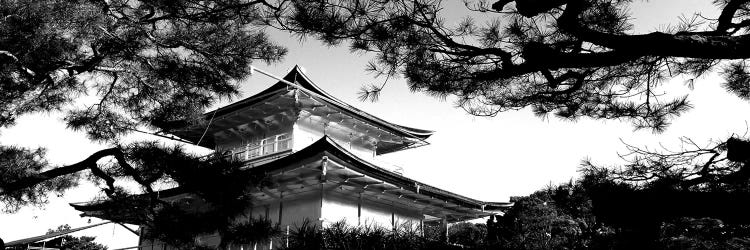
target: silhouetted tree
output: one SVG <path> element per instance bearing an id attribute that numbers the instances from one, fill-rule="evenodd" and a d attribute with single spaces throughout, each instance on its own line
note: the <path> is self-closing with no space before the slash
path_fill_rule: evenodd
<path id="1" fill-rule="evenodd" d="M 0 101 L 0 128 L 12 127 L 19 116 L 41 112 L 62 111 L 68 128 L 85 132 L 92 141 L 107 143 L 112 147 L 97 152 L 77 163 L 65 166 L 52 166 L 45 158 L 44 149 L 32 149 L 0 144 L 0 200 L 3 212 L 14 212 L 24 205 L 44 205 L 49 194 L 62 192 L 78 184 L 82 172 L 87 171 L 92 180 L 100 184 L 112 207 L 130 208 L 119 212 L 145 211 L 140 220 L 158 227 L 160 222 L 174 226 L 175 221 L 161 220 L 167 215 L 190 222 L 178 227 L 186 232 L 197 233 L 231 229 L 239 208 L 233 206 L 250 202 L 246 187 L 260 184 L 252 177 L 238 173 L 239 164 L 215 159 L 198 159 L 179 148 L 171 148 L 150 142 L 122 145 L 118 140 L 124 135 L 137 131 L 159 135 L 176 127 L 183 126 L 219 99 L 232 97 L 238 93 L 237 81 L 248 76 L 253 61 L 276 62 L 287 52 L 284 48 L 272 43 L 257 25 L 266 22 L 269 4 L 264 1 L 181 1 L 19 0 L 0 3 Z M 211 209 L 197 214 L 183 211 L 173 205 L 154 198 L 154 185 L 165 181 L 174 183 L 211 205 Z M 144 191 L 145 195 L 133 196 L 117 183 L 123 179 L 135 181 Z M 217 192 L 215 183 L 243 186 L 227 192 Z M 213 219 L 209 227 L 201 224 L 209 217 Z M 102 160 L 113 160 L 108 165 Z M 163 211 L 180 212 L 168 214 Z"/>
<path id="2" fill-rule="evenodd" d="M 649 33 L 636 33 L 630 23 L 633 1 L 583 0 L 532 0 L 466 1 L 468 9 L 475 12 L 454 26 L 446 21 L 441 1 L 428 0 L 408 1 L 384 1 L 293 0 L 277 14 L 277 27 L 305 36 L 312 36 L 331 45 L 348 44 L 352 51 L 374 52 L 377 56 L 366 68 L 387 78 L 402 75 L 411 89 L 442 97 L 455 94 L 459 106 L 476 115 L 492 115 L 508 110 L 531 108 L 541 117 L 552 113 L 561 118 L 625 119 L 631 121 L 636 128 L 649 128 L 657 132 L 664 130 L 672 118 L 691 108 L 686 96 L 679 96 L 663 85 L 664 81 L 684 77 L 692 89 L 693 80 L 710 72 L 716 72 L 723 77 L 722 87 L 744 99 L 750 99 L 750 79 L 747 66 L 750 20 L 750 0 L 715 0 L 716 14 L 695 14 L 676 20 L 675 24 Z M 633 188 L 617 189 L 618 185 L 598 186 L 599 197 L 617 198 L 604 193 L 639 191 L 659 203 L 657 190 L 716 192 L 709 200 L 728 204 L 727 196 L 717 194 L 738 191 L 746 192 L 750 169 L 745 167 L 747 160 L 728 160 L 722 156 L 726 146 L 721 142 L 711 147 L 652 154 L 646 151 L 636 152 L 641 157 L 621 170 L 607 170 L 596 175 L 629 179 L 625 182 L 609 179 L 613 182 L 634 184 Z M 544 201 L 528 198 L 517 204 L 544 218 L 559 218 L 556 210 L 545 209 Z M 384 84 L 363 87 L 360 98 L 375 100 Z M 671 191 L 671 207 L 687 201 L 691 194 Z M 651 244 L 657 241 L 660 224 L 648 225 Z M 662 216 L 668 209 L 647 214 L 651 218 Z M 684 162 L 701 158 L 701 164 Z M 623 216 L 622 222 L 636 216 Z M 642 204 L 633 202 L 628 208 Z"/>
<path id="3" fill-rule="evenodd" d="M 531 107 L 536 114 L 546 116 L 549 112 L 566 119 L 585 117 L 600 119 L 624 119 L 632 121 L 636 128 L 648 128 L 661 132 L 669 123 L 671 118 L 683 113 L 691 107 L 685 96 L 661 95 L 666 91 L 662 82 L 682 75 L 692 79 L 713 71 L 721 72 L 727 90 L 746 99 L 750 96 L 746 60 L 750 55 L 745 49 L 750 40 L 747 34 L 750 0 L 726 0 L 714 1 L 720 13 L 716 16 L 696 14 L 676 21 L 674 25 L 649 33 L 635 33 L 630 23 L 633 1 L 587 0 L 534 0 L 466 1 L 467 8 L 474 12 L 455 25 L 445 20 L 444 8 L 438 0 L 401 1 L 349 0 L 292 0 L 278 12 L 278 27 L 305 36 L 312 36 L 334 46 L 347 42 L 352 51 L 375 52 L 376 58 L 366 67 L 380 75 L 405 77 L 410 89 L 438 96 L 456 95 L 459 106 L 476 115 L 494 115 L 499 112 Z M 362 88 L 362 99 L 377 98 L 381 84 Z"/>
<path id="4" fill-rule="evenodd" d="M 650 189 L 661 190 L 703 191 L 712 192 L 716 191 L 735 192 L 748 192 L 750 187 L 750 142 L 736 137 L 731 137 L 725 141 L 711 141 L 702 146 L 688 137 L 682 137 L 680 147 L 676 149 L 661 148 L 657 149 L 643 148 L 626 144 L 627 152 L 619 156 L 628 163 L 619 168 L 600 167 L 588 161 L 584 161 L 584 171 L 600 172 L 610 176 L 614 180 L 633 183 L 638 183 Z"/>
<path id="5" fill-rule="evenodd" d="M 481 246 L 485 245 L 485 240 L 487 237 L 487 228 L 486 224 L 478 224 L 466 222 L 461 222 L 450 226 L 449 233 L 449 240 L 448 242 L 461 245 L 467 247 L 472 247 Z"/>
<path id="6" fill-rule="evenodd" d="M 514 206 L 503 215 L 488 225 L 493 227 L 492 231 L 494 235 L 490 235 L 490 245 L 506 249 L 592 249 L 609 248 L 613 241 L 612 230 L 599 222 L 592 212 L 592 204 L 585 186 L 581 182 L 575 184 L 571 183 L 543 189 L 525 197 L 518 197 L 514 199 Z"/>
<path id="7" fill-rule="evenodd" d="M 69 174 L 89 169 L 101 179 L 108 179 L 97 174 L 97 160 L 113 157 L 123 166 L 123 172 L 129 172 L 123 159 L 123 150 L 116 144 L 119 137 L 137 130 L 145 130 L 157 134 L 169 129 L 169 122 L 193 117 L 220 98 L 230 97 L 238 93 L 236 81 L 248 75 L 252 61 L 277 62 L 287 50 L 270 42 L 261 30 L 249 28 L 265 20 L 259 6 L 266 6 L 263 1 L 246 2 L 241 0 L 229 1 L 99 1 L 95 0 L 63 1 L 53 0 L 37 1 L 6 1 L 0 7 L 0 43 L 4 45 L 0 52 L 0 127 L 11 127 L 18 117 L 26 114 L 61 110 L 66 114 L 64 119 L 70 129 L 85 131 L 92 140 L 113 143 L 114 147 L 97 152 L 79 163 L 44 171 L 52 167 L 44 159 L 44 150 L 20 148 L 8 145 L 0 145 L 2 164 L 12 169 L 0 172 L 0 196 L 4 201 L 3 211 L 10 212 L 25 204 L 42 205 L 50 191 L 61 191 L 76 184 Z M 83 101 L 80 97 L 86 95 L 96 101 Z"/>
<path id="8" fill-rule="evenodd" d="M 733 136 L 725 142 L 714 141 L 702 146 L 688 138 L 681 138 L 682 145 L 677 150 L 642 148 L 626 144 L 628 152 L 620 156 L 629 163 L 619 167 L 600 167 L 586 160 L 582 169 L 586 174 L 602 176 L 609 183 L 617 183 L 633 187 L 632 189 L 613 189 L 600 186 L 592 186 L 589 193 L 593 202 L 595 214 L 599 220 L 626 231 L 631 232 L 650 244 L 657 244 L 661 247 L 677 248 L 694 247 L 699 245 L 713 249 L 748 247 L 746 235 L 750 219 L 746 211 L 750 208 L 750 189 L 750 179 L 748 175 L 748 141 Z"/>

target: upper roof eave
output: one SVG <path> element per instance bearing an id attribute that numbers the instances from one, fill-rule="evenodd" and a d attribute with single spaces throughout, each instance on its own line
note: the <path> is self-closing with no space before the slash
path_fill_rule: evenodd
<path id="1" fill-rule="evenodd" d="M 283 79 L 287 81 L 295 83 L 301 87 L 318 95 L 323 97 L 322 101 L 326 102 L 350 113 L 366 121 L 374 123 L 391 130 L 403 136 L 412 137 L 416 139 L 422 140 L 426 139 L 432 135 L 435 131 L 414 128 L 389 122 L 358 109 L 340 100 L 329 94 L 313 83 L 311 79 L 307 76 L 299 66 L 295 66 Z M 291 87 L 284 82 L 280 81 L 270 87 L 254 95 L 218 109 L 204 113 L 204 118 L 209 119 L 213 116 L 218 116 L 230 113 L 234 111 L 253 104 L 282 90 Z"/>

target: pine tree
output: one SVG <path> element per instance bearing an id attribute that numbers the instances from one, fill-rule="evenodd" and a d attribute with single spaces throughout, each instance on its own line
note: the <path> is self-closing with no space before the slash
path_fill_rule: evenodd
<path id="1" fill-rule="evenodd" d="M 459 23 L 446 19 L 448 11 L 459 12 L 437 0 L 395 1 L 358 0 L 354 1 L 330 0 L 299 0 L 290 2 L 278 15 L 278 27 L 303 36 L 312 36 L 333 46 L 349 45 L 352 51 L 371 52 L 377 56 L 366 68 L 385 77 L 403 76 L 411 89 L 440 97 L 455 95 L 459 106 L 476 115 L 491 116 L 504 111 L 530 108 L 539 116 L 553 115 L 565 119 L 588 118 L 630 120 L 635 127 L 663 131 L 673 118 L 692 108 L 686 96 L 663 94 L 670 91 L 662 84 L 667 80 L 682 77 L 693 79 L 711 72 L 719 72 L 724 78 L 723 87 L 745 99 L 749 98 L 750 88 L 746 62 L 750 55 L 746 49 L 750 43 L 748 14 L 749 0 L 705 0 L 715 3 L 719 14 L 686 15 L 666 28 L 647 33 L 636 33 L 630 23 L 633 1 L 587 0 L 489 0 L 465 1 L 469 14 Z M 382 85 L 365 86 L 361 93 L 363 99 L 376 99 Z"/>
<path id="2" fill-rule="evenodd" d="M 11 145 L 0 145 L 0 200 L 3 212 L 16 212 L 21 206 L 45 204 L 49 195 L 63 192 L 83 181 L 82 174 L 88 172 L 115 206 L 119 202 L 127 202 L 145 212 L 144 223 L 156 223 L 166 212 L 177 208 L 152 197 L 155 183 L 172 180 L 201 197 L 218 202 L 214 213 L 193 214 L 177 213 L 198 222 L 210 216 L 218 221 L 215 225 L 225 230 L 232 227 L 238 208 L 222 206 L 251 201 L 242 187 L 218 197 L 209 187 L 197 185 L 195 173 L 214 174 L 214 182 L 239 184 L 242 180 L 244 187 L 255 185 L 248 175 L 227 176 L 238 171 L 238 164 L 214 159 L 200 159 L 178 148 L 166 147 L 154 142 L 140 142 L 124 145 L 119 141 L 122 136 L 138 131 L 160 135 L 189 121 L 199 122 L 198 115 L 221 98 L 234 97 L 238 92 L 238 81 L 250 74 L 252 62 L 276 63 L 286 54 L 286 49 L 273 43 L 259 26 L 269 21 L 269 6 L 267 2 L 238 0 L 220 1 L 30 0 L 0 2 L 0 128 L 12 127 L 20 116 L 42 112 L 62 112 L 68 128 L 85 132 L 91 140 L 111 145 L 74 164 L 55 167 L 46 160 L 44 149 L 23 148 Z M 144 194 L 136 197 L 118 184 L 125 178 L 140 185 Z M 185 225 L 185 232 L 215 232 L 217 227 L 204 227 L 200 230 Z M 226 172 L 208 172 L 205 167 L 217 165 Z M 183 163 L 179 168 L 168 163 Z M 112 164 L 104 164 L 105 160 L 112 160 Z"/>

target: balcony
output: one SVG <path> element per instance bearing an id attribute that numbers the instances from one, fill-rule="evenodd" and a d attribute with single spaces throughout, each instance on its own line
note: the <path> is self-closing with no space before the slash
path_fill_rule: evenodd
<path id="1" fill-rule="evenodd" d="M 291 151 L 292 147 L 293 138 L 290 133 L 285 133 L 283 134 L 275 135 L 258 141 L 254 141 L 237 147 L 232 148 L 227 151 L 225 151 L 226 157 L 230 157 L 236 161 L 249 161 L 268 157 Z"/>

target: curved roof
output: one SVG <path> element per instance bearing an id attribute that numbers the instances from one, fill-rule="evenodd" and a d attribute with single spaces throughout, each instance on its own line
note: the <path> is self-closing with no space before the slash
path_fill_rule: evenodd
<path id="1" fill-rule="evenodd" d="M 435 187 L 415 180 L 385 169 L 367 161 L 353 154 L 337 143 L 330 137 L 325 136 L 313 144 L 287 157 L 295 159 L 294 155 L 301 154 L 308 154 L 314 152 L 327 152 L 348 163 L 353 165 L 358 171 L 368 175 L 374 176 L 384 181 L 400 186 L 404 189 L 409 189 L 423 195 L 429 196 L 467 207 L 476 209 L 495 210 L 509 207 L 513 203 L 503 202 L 487 202 L 474 199 L 441 189 Z M 419 185 L 419 190 L 416 189 Z"/>
<path id="2" fill-rule="evenodd" d="M 351 115 L 370 123 L 378 125 L 387 129 L 396 134 L 422 140 L 426 139 L 434 133 L 434 131 L 427 130 L 408 127 L 388 122 L 382 119 L 358 109 L 334 97 L 323 90 L 312 82 L 299 66 L 295 66 L 283 79 L 289 82 L 294 83 L 308 93 L 311 93 L 321 101 L 346 111 Z M 204 116 L 208 120 L 211 116 L 227 114 L 257 102 L 274 93 L 287 90 L 290 85 L 280 81 L 270 87 L 252 96 L 215 110 L 205 113 Z"/>
<path id="3" fill-rule="evenodd" d="M 302 161 L 325 156 L 337 163 L 347 164 L 347 169 L 400 188 L 403 192 L 407 192 L 415 199 L 426 197 L 459 206 L 477 217 L 490 214 L 494 211 L 502 210 L 512 206 L 512 202 L 486 202 L 467 197 L 426 184 L 385 169 L 356 156 L 337 143 L 330 137 L 325 136 L 317 141 L 302 149 L 272 161 L 247 169 L 250 171 L 269 176 L 280 173 L 289 173 L 295 171 L 288 168 L 298 165 Z M 90 215 L 96 216 L 95 211 L 108 209 L 107 201 L 84 204 L 70 204 L 76 209 Z M 162 191 L 160 197 L 169 197 L 184 193 L 184 189 L 179 187 Z M 131 218 L 118 218 L 119 221 L 127 221 Z"/>

